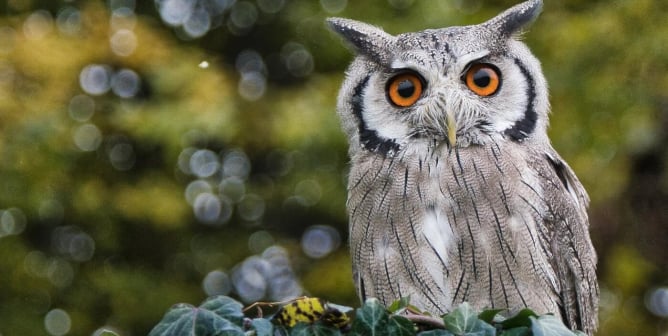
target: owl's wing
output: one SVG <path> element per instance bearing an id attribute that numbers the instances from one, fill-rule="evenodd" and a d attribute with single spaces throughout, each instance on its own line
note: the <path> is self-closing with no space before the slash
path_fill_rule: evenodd
<path id="1" fill-rule="evenodd" d="M 533 161 L 534 167 L 541 176 L 541 182 L 548 211 L 544 217 L 544 225 L 541 229 L 551 238 L 552 266 L 558 276 L 560 288 L 556 289 L 560 294 L 561 300 L 561 313 L 564 320 L 571 328 L 578 329 L 590 334 L 596 330 L 598 321 L 598 302 L 599 290 L 596 277 L 596 255 L 588 232 L 589 226 L 587 212 L 589 200 L 586 192 L 572 170 L 556 152 L 548 152 L 542 158 Z"/>

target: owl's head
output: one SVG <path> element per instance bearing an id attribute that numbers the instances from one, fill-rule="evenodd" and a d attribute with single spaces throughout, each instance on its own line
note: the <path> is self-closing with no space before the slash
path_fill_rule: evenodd
<path id="1" fill-rule="evenodd" d="M 386 155 L 394 153 L 410 143 L 422 143 L 462 147 L 483 144 L 490 141 L 547 142 L 546 129 L 549 106 L 546 83 L 538 61 L 518 38 L 522 30 L 533 22 L 542 9 L 542 0 L 530 0 L 515 6 L 479 25 L 433 29 L 393 36 L 376 27 L 361 22 L 339 18 L 328 19 L 328 25 L 351 45 L 357 56 L 347 72 L 347 77 L 339 94 L 338 111 L 351 145 L 351 154 L 361 150 Z"/>

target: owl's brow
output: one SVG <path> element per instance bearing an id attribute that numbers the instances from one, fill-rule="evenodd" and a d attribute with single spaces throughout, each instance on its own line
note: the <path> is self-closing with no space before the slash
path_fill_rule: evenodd
<path id="1" fill-rule="evenodd" d="M 479 60 L 490 55 L 492 51 L 485 49 L 472 52 L 466 53 L 457 57 L 454 66 L 455 71 L 464 71 L 467 65 L 474 61 Z M 394 59 L 390 65 L 389 69 L 391 72 L 395 71 L 399 71 L 407 69 L 411 69 L 415 70 L 420 69 L 422 65 L 417 62 L 411 62 L 410 60 Z"/>
<path id="2" fill-rule="evenodd" d="M 411 57 L 404 57 L 403 59 L 399 58 L 394 59 L 391 63 L 389 68 L 392 70 L 413 69 L 416 70 L 420 68 L 425 66 L 424 61 L 425 57 L 421 57 L 414 52 L 407 55 Z"/>
<path id="3" fill-rule="evenodd" d="M 485 50 L 480 50 L 461 55 L 457 59 L 455 65 L 455 69 L 459 69 L 459 70 L 463 71 L 465 67 L 469 64 L 474 61 L 479 60 L 491 54 L 490 50 L 484 49 Z"/>

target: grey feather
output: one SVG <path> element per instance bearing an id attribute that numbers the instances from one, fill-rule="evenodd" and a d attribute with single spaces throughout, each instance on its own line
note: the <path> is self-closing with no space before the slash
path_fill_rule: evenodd
<path id="1" fill-rule="evenodd" d="M 518 5 L 479 25 L 434 29 L 392 36 L 371 25 L 346 19 L 329 19 L 329 26 L 351 44 L 358 57 L 352 62 L 339 95 L 337 110 L 349 142 L 351 165 L 348 188 L 350 243 L 355 283 L 361 298 L 376 297 L 387 304 L 401 297 L 410 296 L 412 303 L 435 314 L 444 314 L 463 300 L 479 308 L 507 308 L 512 312 L 529 307 L 542 314 L 552 313 L 562 318 L 568 326 L 593 334 L 597 327 L 598 288 L 595 270 L 596 255 L 588 233 L 587 194 L 571 169 L 551 146 L 547 133 L 549 107 L 547 86 L 538 61 L 524 44 L 516 39 L 517 34 L 535 20 L 542 8 L 542 1 L 532 0 Z M 398 93 L 406 96 L 418 92 L 419 97 L 406 106 L 393 103 L 389 92 L 398 74 L 410 74 L 421 81 L 401 82 L 405 90 Z M 490 86 L 489 70 L 498 75 L 498 84 L 490 95 L 474 90 L 466 77 L 477 65 L 487 69 L 475 85 Z"/>
<path id="2" fill-rule="evenodd" d="M 517 5 L 505 11 L 486 23 L 486 26 L 491 30 L 502 36 L 507 37 L 517 33 L 526 28 L 536 20 L 542 10 L 543 4 L 541 0 L 532 0 Z"/>
<path id="3" fill-rule="evenodd" d="M 351 44 L 356 53 L 369 56 L 376 62 L 383 64 L 389 59 L 387 46 L 391 45 L 396 42 L 394 37 L 386 33 L 380 28 L 365 23 L 343 18 L 328 18 L 327 22 L 330 28 L 335 31 L 343 37 Z"/>

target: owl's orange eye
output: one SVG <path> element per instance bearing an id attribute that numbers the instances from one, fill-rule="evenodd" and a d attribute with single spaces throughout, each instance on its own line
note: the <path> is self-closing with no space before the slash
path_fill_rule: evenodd
<path id="1" fill-rule="evenodd" d="M 497 92 L 500 87 L 501 81 L 501 77 L 498 68 L 490 64 L 480 63 L 472 66 L 468 69 L 465 75 L 464 80 L 469 89 L 478 95 L 483 96 L 489 96 Z"/>
<path id="2" fill-rule="evenodd" d="M 395 76 L 389 80 L 386 88 L 388 100 L 393 104 L 400 107 L 407 107 L 411 106 L 417 102 L 421 95 L 423 90 L 423 79 L 418 74 L 411 72 L 407 72 Z"/>

